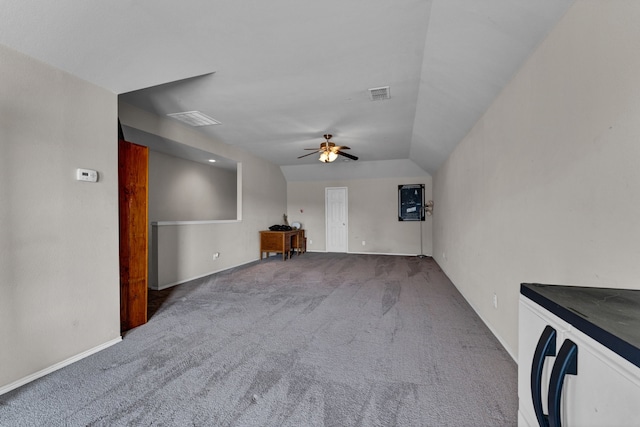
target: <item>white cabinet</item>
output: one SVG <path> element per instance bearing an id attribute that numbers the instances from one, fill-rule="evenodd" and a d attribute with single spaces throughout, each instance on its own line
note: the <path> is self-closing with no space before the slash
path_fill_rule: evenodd
<path id="1" fill-rule="evenodd" d="M 582 332 L 572 325 L 521 294 L 520 299 L 519 326 L 519 364 L 518 368 L 519 426 L 598 426 L 616 427 L 621 426 L 640 426 L 640 368 L 626 360 Z M 532 379 L 538 373 L 534 365 L 534 359 L 540 340 L 545 329 L 554 331 L 548 347 L 548 356 L 540 358 L 542 368 L 539 373 L 540 393 L 539 406 L 544 417 L 543 422 L 539 424 L 534 407 L 534 395 L 536 391 L 531 389 Z M 576 359 L 572 362 L 561 360 L 559 354 L 564 344 L 566 351 L 573 342 Z M 550 394 L 561 395 L 557 409 L 549 418 Z M 563 361 L 569 368 L 569 373 L 563 376 L 559 375 Z M 554 382 L 551 378 L 554 370 L 560 381 Z"/>
<path id="2" fill-rule="evenodd" d="M 546 326 L 551 326 L 556 332 L 556 336 L 553 341 L 554 348 L 553 352 L 554 356 L 546 357 L 543 361 L 542 372 L 540 376 L 541 385 L 540 390 L 543 413 L 548 414 L 547 402 L 548 398 L 549 381 L 552 368 L 562 335 L 570 329 L 570 325 L 548 311 L 521 295 L 519 311 L 519 353 L 518 376 L 519 420 L 519 426 L 539 426 L 534 409 L 531 386 L 531 379 L 532 365 L 537 344 Z"/>
<path id="3" fill-rule="evenodd" d="M 627 361 L 581 332 L 574 329 L 566 334 L 566 338 L 572 340 L 578 347 L 577 375 L 569 375 L 565 380 L 561 413 L 563 426 L 640 426 L 640 369 Z"/>

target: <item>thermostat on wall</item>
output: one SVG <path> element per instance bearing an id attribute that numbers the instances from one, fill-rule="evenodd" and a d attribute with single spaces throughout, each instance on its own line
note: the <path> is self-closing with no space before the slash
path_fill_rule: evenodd
<path id="1" fill-rule="evenodd" d="M 98 178 L 98 175 L 97 171 L 93 170 L 78 168 L 77 170 L 77 174 L 76 178 L 78 181 L 97 182 Z"/>

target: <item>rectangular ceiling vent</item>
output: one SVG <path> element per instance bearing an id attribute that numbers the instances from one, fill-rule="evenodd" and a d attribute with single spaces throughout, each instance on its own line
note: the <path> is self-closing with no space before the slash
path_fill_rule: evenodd
<path id="1" fill-rule="evenodd" d="M 198 111 L 190 111 L 188 112 L 184 112 L 167 114 L 168 116 L 176 119 L 192 126 L 196 127 L 200 126 L 217 125 L 222 124 L 218 121 Z"/>
<path id="2" fill-rule="evenodd" d="M 384 87 L 373 88 L 369 89 L 369 91 L 371 100 L 374 101 L 390 99 L 390 89 L 389 85 Z"/>

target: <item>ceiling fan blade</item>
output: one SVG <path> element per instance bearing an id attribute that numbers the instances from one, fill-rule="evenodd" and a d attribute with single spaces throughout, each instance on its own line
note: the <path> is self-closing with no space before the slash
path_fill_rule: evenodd
<path id="1" fill-rule="evenodd" d="M 341 155 L 355 161 L 356 160 L 358 160 L 358 157 L 350 154 L 339 151 L 336 153 L 339 155 Z"/>
<path id="2" fill-rule="evenodd" d="M 321 150 L 316 150 L 315 152 L 309 153 L 298 157 L 298 159 L 309 156 L 315 154 Z"/>
<path id="3" fill-rule="evenodd" d="M 338 153 L 340 150 L 345 149 L 350 149 L 349 147 L 343 146 L 332 146 L 331 148 L 330 146 L 330 151 L 335 152 L 333 153 Z"/>

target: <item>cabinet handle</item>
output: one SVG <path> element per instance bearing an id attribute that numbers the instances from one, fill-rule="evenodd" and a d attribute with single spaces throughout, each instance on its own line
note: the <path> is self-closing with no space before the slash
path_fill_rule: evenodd
<path id="1" fill-rule="evenodd" d="M 560 407 L 563 384 L 565 375 L 577 375 L 577 361 L 578 347 L 573 341 L 566 339 L 563 343 L 560 349 L 552 370 L 550 381 L 548 399 L 549 423 L 549 427 L 561 427 L 561 409 Z"/>
<path id="2" fill-rule="evenodd" d="M 532 363 L 530 384 L 534 410 L 540 427 L 548 427 L 549 423 L 547 415 L 543 413 L 542 402 L 542 376 L 544 364 L 546 357 L 550 357 L 555 356 L 556 348 L 556 330 L 547 324 L 541 335 L 537 344 Z"/>

